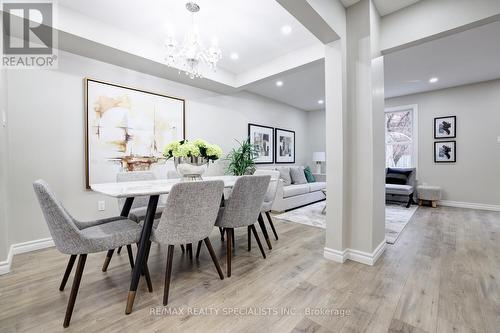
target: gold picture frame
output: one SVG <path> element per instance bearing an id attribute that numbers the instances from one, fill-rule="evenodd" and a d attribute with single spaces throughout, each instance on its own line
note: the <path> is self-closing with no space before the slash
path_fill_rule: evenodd
<path id="1" fill-rule="evenodd" d="M 149 106 L 152 102 L 154 106 L 153 131 L 154 153 L 147 156 L 134 156 L 133 152 L 128 155 L 127 143 L 134 137 L 127 132 L 130 128 L 121 124 L 110 130 L 117 132 L 119 128 L 124 130 L 123 139 L 118 144 L 116 140 L 108 142 L 106 146 L 119 145 L 120 147 L 117 152 L 117 156 L 114 162 L 120 162 L 128 165 L 130 170 L 130 165 L 149 165 L 156 164 L 160 156 L 162 147 L 157 147 L 156 138 L 157 112 L 156 107 L 166 108 L 169 102 L 174 104 L 181 103 L 175 107 L 180 114 L 172 117 L 180 117 L 182 123 L 181 127 L 182 133 L 171 135 L 175 139 L 184 140 L 186 136 L 186 114 L 185 99 L 142 89 L 85 77 L 84 80 L 84 112 L 85 134 L 85 184 L 87 189 L 91 188 L 92 181 L 91 176 L 91 162 L 95 156 L 91 156 L 90 145 L 96 141 L 95 137 L 89 138 L 91 128 L 89 118 L 89 111 L 90 103 L 94 104 L 94 111 L 97 109 L 102 110 L 102 103 L 108 104 L 110 100 L 112 106 L 104 111 L 95 112 L 100 115 L 94 117 L 102 117 L 107 110 L 114 110 L 116 105 L 116 113 L 122 113 L 133 112 L 137 116 L 142 112 L 151 113 L 151 110 L 147 107 L 143 110 L 137 110 L 133 109 L 134 105 L 142 104 L 130 99 L 129 94 L 133 94 L 136 99 Z M 89 92 L 89 85 L 101 85 L 104 91 L 112 91 L 116 88 L 116 92 L 123 91 L 124 97 L 119 101 L 114 97 L 99 95 L 99 101 L 94 100 L 89 102 L 89 95 L 96 96 L 99 92 Z M 147 129 L 141 131 L 151 136 Z M 166 119 L 171 116 L 160 113 Z M 100 125 L 98 125 L 97 133 L 99 133 Z M 123 107 L 124 103 L 129 106 Z M 137 129 L 131 129 L 137 132 Z M 156 100 L 159 96 L 160 100 Z M 98 118 L 100 122 L 102 118 Z M 161 136 L 160 140 L 164 140 Z M 125 98 L 126 102 L 122 99 Z"/>

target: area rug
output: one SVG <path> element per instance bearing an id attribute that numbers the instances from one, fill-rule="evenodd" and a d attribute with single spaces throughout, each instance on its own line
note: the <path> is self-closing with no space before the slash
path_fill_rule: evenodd
<path id="1" fill-rule="evenodd" d="M 276 218 L 284 221 L 285 222 L 293 222 L 320 228 L 326 229 L 326 219 L 324 214 L 321 213 L 327 201 L 322 201 L 307 206 L 296 209 L 291 210 L 281 214 L 273 216 Z"/>
<path id="2" fill-rule="evenodd" d="M 404 205 L 390 204 L 386 204 L 386 219 L 385 228 L 386 242 L 389 244 L 394 244 L 407 224 L 409 223 L 412 217 L 417 210 L 419 206 L 413 205 L 409 208 Z"/>
<path id="3" fill-rule="evenodd" d="M 405 227 L 410 221 L 412 217 L 418 208 L 418 206 L 413 206 L 407 209 L 404 205 L 388 204 L 386 207 L 386 227 L 385 225 L 386 242 L 390 244 L 394 244 Z M 325 215 L 321 213 L 326 202 L 323 201 L 273 216 L 276 218 L 285 222 L 292 222 L 306 225 L 326 229 L 326 220 Z"/>

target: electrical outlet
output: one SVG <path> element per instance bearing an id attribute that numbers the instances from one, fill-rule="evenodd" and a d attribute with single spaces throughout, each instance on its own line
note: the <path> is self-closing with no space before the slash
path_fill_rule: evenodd
<path id="1" fill-rule="evenodd" d="M 100 211 L 104 211 L 105 209 L 105 201 L 98 201 L 98 210 Z"/>

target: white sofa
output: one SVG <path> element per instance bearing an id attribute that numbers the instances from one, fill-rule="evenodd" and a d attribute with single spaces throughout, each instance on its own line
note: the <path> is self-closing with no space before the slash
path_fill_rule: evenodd
<path id="1" fill-rule="evenodd" d="M 311 183 L 284 186 L 283 181 L 280 181 L 278 187 L 276 197 L 272 209 L 273 211 L 280 212 L 326 199 L 325 196 L 321 190 L 326 188 L 326 176 L 314 174 L 317 182 Z M 280 169 L 280 167 L 276 167 L 276 171 Z"/>

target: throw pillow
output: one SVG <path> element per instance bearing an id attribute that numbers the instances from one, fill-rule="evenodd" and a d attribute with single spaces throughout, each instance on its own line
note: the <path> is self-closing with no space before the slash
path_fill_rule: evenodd
<path id="1" fill-rule="evenodd" d="M 284 184 L 282 185 L 287 186 L 288 186 L 292 184 L 292 182 L 290 172 L 290 168 L 288 167 L 282 167 L 275 169 L 280 172 L 280 178 L 283 180 Z"/>
<path id="2" fill-rule="evenodd" d="M 412 172 L 410 169 L 410 171 L 406 171 L 390 168 L 387 169 L 386 178 L 386 184 L 405 185 L 408 183 L 408 179 Z"/>
<path id="3" fill-rule="evenodd" d="M 316 180 L 309 166 L 308 166 L 304 169 L 304 173 L 308 183 L 312 183 L 317 181 Z"/>
<path id="4" fill-rule="evenodd" d="M 307 180 L 305 176 L 304 169 L 303 167 L 291 167 L 290 169 L 290 173 L 292 181 L 292 184 L 307 184 Z"/>

